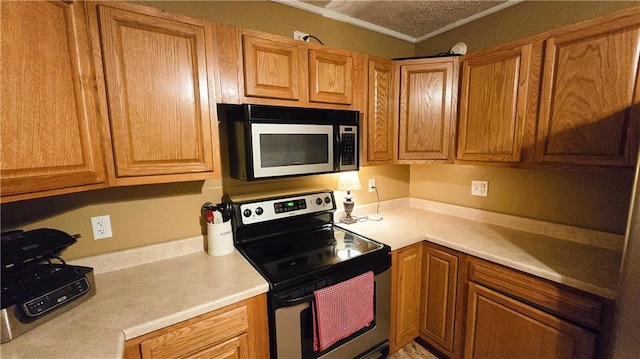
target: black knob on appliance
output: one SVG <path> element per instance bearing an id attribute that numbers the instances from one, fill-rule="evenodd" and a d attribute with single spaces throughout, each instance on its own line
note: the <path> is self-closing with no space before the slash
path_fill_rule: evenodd
<path id="1" fill-rule="evenodd" d="M 317 198 L 315 201 L 317 205 L 321 205 L 323 201 L 322 200 L 321 198 Z"/>
<path id="2" fill-rule="evenodd" d="M 243 212 L 243 215 L 246 217 L 250 217 L 252 213 L 253 212 L 249 209 L 245 209 Z"/>
<path id="3" fill-rule="evenodd" d="M 263 214 L 264 211 L 263 210 L 261 207 L 257 207 L 255 210 L 256 215 L 260 215 Z"/>
<path id="4" fill-rule="evenodd" d="M 327 198 L 326 196 L 324 200 L 325 202 L 325 203 L 329 204 L 331 201 L 331 199 L 328 195 Z"/>

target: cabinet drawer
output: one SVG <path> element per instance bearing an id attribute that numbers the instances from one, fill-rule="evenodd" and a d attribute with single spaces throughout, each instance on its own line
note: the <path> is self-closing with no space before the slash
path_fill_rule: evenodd
<path id="1" fill-rule="evenodd" d="M 247 308 L 245 305 L 219 314 L 215 313 L 207 318 L 202 319 L 196 322 L 161 335 L 144 341 L 140 343 L 140 348 L 143 358 L 173 358 L 180 357 L 194 353 L 227 339 L 232 338 L 248 331 Z"/>
<path id="2" fill-rule="evenodd" d="M 482 284 L 488 287 L 527 302 L 539 308 L 553 313 L 563 318 L 596 330 L 600 330 L 603 308 L 603 304 L 598 300 L 586 297 L 542 279 L 525 274 L 474 258 L 469 260 L 468 272 L 470 281 Z"/>

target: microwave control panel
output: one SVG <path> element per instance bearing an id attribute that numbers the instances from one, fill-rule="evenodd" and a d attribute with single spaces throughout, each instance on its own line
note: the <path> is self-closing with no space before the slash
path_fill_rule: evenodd
<path id="1" fill-rule="evenodd" d="M 274 220 L 301 215 L 308 214 L 336 209 L 334 198 L 331 191 L 282 198 L 265 200 L 255 202 L 240 204 L 240 211 L 242 224 L 246 225 Z"/>
<path id="2" fill-rule="evenodd" d="M 339 132 L 340 138 L 340 156 L 339 171 L 359 170 L 357 161 L 358 155 L 357 126 L 340 126 Z"/>

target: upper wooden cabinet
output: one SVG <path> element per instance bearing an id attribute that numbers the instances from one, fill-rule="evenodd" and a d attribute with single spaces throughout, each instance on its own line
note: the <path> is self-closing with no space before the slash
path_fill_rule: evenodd
<path id="1" fill-rule="evenodd" d="M 396 66 L 400 81 L 399 106 L 399 119 L 397 123 L 398 144 L 397 151 L 397 163 L 417 163 L 449 160 L 453 150 L 457 110 L 458 72 L 459 63 L 456 57 L 397 61 Z"/>
<path id="2" fill-rule="evenodd" d="M 535 122 L 535 111 L 538 77 L 534 71 L 539 71 L 540 53 L 532 54 L 533 43 L 511 46 L 469 56 L 462 64 L 462 76 L 460 94 L 460 111 L 457 160 L 509 162 L 518 162 L 522 160 L 524 146 L 525 122 Z"/>
<path id="3" fill-rule="evenodd" d="M 104 85 L 106 89 L 106 115 L 103 121 L 104 134 L 111 139 L 105 146 L 113 149 L 113 161 L 108 161 L 110 180 L 115 184 L 132 184 L 201 179 L 212 176 L 217 164 L 213 160 L 217 151 L 217 124 L 213 91 L 213 71 L 207 66 L 214 66 L 210 24 L 206 22 L 164 13 L 158 10 L 126 4 L 115 4 L 106 3 L 97 6 L 89 5 L 97 15 L 95 33 L 101 43 L 102 57 L 95 57 L 99 68 L 104 67 Z"/>
<path id="4" fill-rule="evenodd" d="M 537 136 L 536 161 L 591 165 L 632 166 L 635 162 L 638 137 L 637 132 L 640 98 L 638 69 L 640 49 L 640 17 L 637 10 L 585 26 L 571 27 L 559 32 L 546 40 L 539 124 Z"/>
<path id="5" fill-rule="evenodd" d="M 12 2 L 2 1 L 0 5 L 2 42 L 0 57 L 2 64 L 2 76 L 0 76 L 1 165 L 0 169 L 2 202 L 103 187 L 105 182 L 103 160 L 98 131 L 95 78 L 91 62 L 91 51 L 85 13 L 82 3 L 70 2 Z"/>
<path id="6" fill-rule="evenodd" d="M 250 36 L 244 36 L 243 41 L 245 92 L 245 96 L 299 100 L 299 67 L 300 56 L 298 46 Z"/>
<path id="7" fill-rule="evenodd" d="M 362 131 L 363 157 L 361 164 L 369 165 L 382 164 L 390 164 L 393 160 L 394 120 L 395 100 L 394 83 L 395 79 L 394 72 L 394 65 L 391 60 L 369 57 L 368 62 L 368 102 L 366 115 L 366 119 L 361 122 Z"/>
<path id="8" fill-rule="evenodd" d="M 334 49 L 330 51 L 327 50 L 309 49 L 309 70 L 308 74 L 309 84 L 309 98 L 310 102 L 330 103 L 350 105 L 352 101 L 353 94 L 352 85 L 353 57 L 351 53 Z"/>
<path id="9" fill-rule="evenodd" d="M 223 69 L 222 78 L 222 88 L 236 85 L 241 93 L 241 86 L 244 86 L 244 97 L 240 96 L 238 102 L 256 103 L 289 106 L 343 108 L 354 108 L 361 104 L 354 100 L 355 79 L 354 73 L 357 66 L 365 68 L 366 64 L 355 64 L 357 58 L 366 61 L 364 56 L 358 56 L 351 52 L 318 45 L 251 30 L 238 30 L 241 35 L 241 56 L 243 61 L 239 61 L 238 71 L 244 80 L 242 84 L 238 83 L 230 68 Z M 218 33 L 218 38 L 230 44 L 232 33 L 222 34 Z"/>

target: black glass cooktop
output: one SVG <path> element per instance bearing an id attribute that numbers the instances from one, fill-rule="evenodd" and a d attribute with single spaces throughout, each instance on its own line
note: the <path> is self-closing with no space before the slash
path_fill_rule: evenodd
<path id="1" fill-rule="evenodd" d="M 269 240 L 254 244 L 246 248 L 245 252 L 251 260 L 272 284 L 320 270 L 324 268 L 383 248 L 383 245 L 334 227 L 325 228 L 277 236 Z"/>

